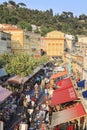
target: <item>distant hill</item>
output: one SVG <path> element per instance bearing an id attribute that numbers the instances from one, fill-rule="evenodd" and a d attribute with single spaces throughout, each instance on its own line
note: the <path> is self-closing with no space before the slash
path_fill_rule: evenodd
<path id="1" fill-rule="evenodd" d="M 47 33 L 56 29 L 57 30 L 61 31 L 65 33 L 77 35 L 87 35 L 87 16 L 84 14 L 82 14 L 78 17 L 74 16 L 72 12 L 62 12 L 62 14 L 58 15 L 60 14 L 53 15 L 53 11 L 52 9 L 44 11 L 40 11 L 36 9 L 37 10 L 32 10 L 26 7 L 26 4 L 22 3 L 18 3 L 17 5 L 14 1 L 9 0 L 9 2 L 3 2 L 0 6 L 0 23 L 13 24 L 18 26 L 24 29 L 30 30 L 31 32 L 32 28 L 32 24 L 37 26 L 36 30 L 34 31 L 37 33 L 41 33 L 41 35 L 45 35 Z M 39 25 L 40 29 L 39 31 L 38 27 Z"/>

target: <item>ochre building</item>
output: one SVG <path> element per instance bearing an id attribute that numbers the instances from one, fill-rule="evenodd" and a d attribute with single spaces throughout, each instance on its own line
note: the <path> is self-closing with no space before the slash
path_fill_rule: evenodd
<path id="1" fill-rule="evenodd" d="M 42 48 L 45 52 L 46 50 L 46 54 L 51 57 L 62 57 L 62 56 L 64 52 L 64 41 L 65 37 L 64 39 L 64 33 L 63 33 L 59 31 L 53 31 L 49 33 L 48 32 L 47 36 L 41 39 L 41 50 Z"/>

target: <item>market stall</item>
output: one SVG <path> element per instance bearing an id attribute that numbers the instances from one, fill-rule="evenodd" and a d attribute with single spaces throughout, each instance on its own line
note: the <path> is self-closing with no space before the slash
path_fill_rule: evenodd
<path id="1" fill-rule="evenodd" d="M 20 89 L 20 91 L 23 91 L 25 83 L 27 82 L 30 77 L 31 76 L 26 76 L 26 77 L 18 75 L 15 76 L 8 79 L 9 88 L 10 88 L 13 92 L 15 88 Z"/>
<path id="2" fill-rule="evenodd" d="M 12 93 L 12 91 L 10 91 L 7 89 L 0 86 L 0 103 L 1 103 L 7 99 Z"/>
<path id="3" fill-rule="evenodd" d="M 64 89 L 70 87 L 74 86 L 73 85 L 71 79 L 72 78 L 66 78 L 64 79 L 63 79 L 57 82 L 58 87 L 59 89 L 57 90 L 61 89 Z"/>
<path id="4" fill-rule="evenodd" d="M 62 123 L 65 123 L 73 120 L 81 117 L 85 116 L 86 114 L 85 110 L 82 104 L 83 103 L 77 103 L 74 107 L 68 108 L 61 111 L 55 112 L 53 112 L 52 117 L 51 127 L 53 127 Z"/>
<path id="5" fill-rule="evenodd" d="M 58 104 L 60 104 L 71 101 L 78 99 L 78 97 L 73 85 L 70 78 L 65 78 L 67 79 L 64 79 L 58 82 L 58 85 L 60 85 L 60 88 L 59 88 L 55 90 L 54 89 L 53 95 L 51 99 L 51 105 L 54 106 Z"/>
<path id="6" fill-rule="evenodd" d="M 64 71 L 60 72 L 57 73 L 52 75 L 50 79 L 53 79 L 58 78 L 63 76 L 68 75 L 68 72 L 66 68 L 64 68 Z"/>
<path id="7" fill-rule="evenodd" d="M 58 90 L 55 90 L 53 93 L 53 95 L 51 101 L 51 106 L 56 106 L 54 105 L 60 104 L 71 101 L 78 99 L 78 97 L 74 88 L 75 87 L 69 87 L 69 88 L 61 90 L 62 89 Z"/>
<path id="8" fill-rule="evenodd" d="M 11 82 L 19 84 L 24 84 L 29 78 L 29 76 L 23 77 L 19 75 L 15 75 L 17 76 L 11 77 L 12 78 L 8 79 L 8 82 Z"/>
<path id="9" fill-rule="evenodd" d="M 4 125 L 4 127 L 8 128 L 7 127 L 9 126 L 10 122 L 15 114 L 16 112 L 17 105 L 16 104 L 14 99 L 12 95 L 13 94 L 12 91 L 10 91 L 7 89 L 0 86 L 0 121 L 2 121 Z"/>
<path id="10" fill-rule="evenodd" d="M 63 78 L 64 77 L 68 76 L 68 72 L 66 68 L 63 69 L 65 70 L 52 75 L 50 78 L 50 84 L 54 85 L 54 81 L 57 80 L 57 82 Z"/>

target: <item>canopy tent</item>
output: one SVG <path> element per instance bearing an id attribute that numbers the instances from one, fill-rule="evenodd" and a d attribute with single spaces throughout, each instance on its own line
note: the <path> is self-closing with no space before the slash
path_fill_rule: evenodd
<path id="1" fill-rule="evenodd" d="M 85 81 L 87 80 L 82 80 L 78 82 L 77 81 L 77 86 L 81 88 L 84 88 L 85 86 Z"/>
<path id="2" fill-rule="evenodd" d="M 5 70 L 3 69 L 5 68 L 1 68 L 0 71 L 0 77 L 7 75 L 6 74 Z"/>
<path id="3" fill-rule="evenodd" d="M 53 71 L 54 73 L 58 73 L 59 72 L 64 71 L 65 68 L 62 66 L 58 67 L 55 67 Z"/>
<path id="4" fill-rule="evenodd" d="M 64 71 L 60 72 L 56 73 L 58 74 L 53 74 L 51 77 L 51 79 L 55 79 L 63 76 L 68 75 L 68 72 L 66 68 L 64 68 Z"/>
<path id="5" fill-rule="evenodd" d="M 56 106 L 54 105 L 60 104 L 71 101 L 78 99 L 78 97 L 75 90 L 73 86 L 71 86 L 65 89 L 58 89 L 53 92 L 53 95 L 51 99 L 51 106 Z"/>
<path id="6" fill-rule="evenodd" d="M 58 81 L 57 85 L 61 87 L 58 89 L 57 90 L 62 89 L 69 88 L 67 87 L 72 87 L 73 86 L 72 82 L 70 78 L 68 78 Z M 55 91 L 56 91 L 56 90 L 55 90 Z"/>
<path id="7" fill-rule="evenodd" d="M 0 103 L 1 103 L 6 99 L 12 94 L 12 91 L 10 91 L 7 89 L 0 86 Z"/>
<path id="8" fill-rule="evenodd" d="M 29 76 L 25 77 L 22 77 L 18 75 L 17 75 L 13 77 L 9 79 L 8 78 L 8 82 L 14 82 L 12 83 L 22 84 L 20 83 L 24 84 L 26 81 L 27 83 L 27 81 L 30 77 Z"/>
<path id="9" fill-rule="evenodd" d="M 76 104 L 74 107 L 68 108 L 58 112 L 53 112 L 52 117 L 51 123 L 51 127 L 53 127 L 60 124 L 65 123 L 69 121 L 71 121 L 75 119 L 77 119 L 86 115 L 86 113 L 82 104 L 80 103 Z"/>
<path id="10" fill-rule="evenodd" d="M 82 96 L 85 98 L 87 98 L 87 90 L 86 90 L 82 92 Z"/>

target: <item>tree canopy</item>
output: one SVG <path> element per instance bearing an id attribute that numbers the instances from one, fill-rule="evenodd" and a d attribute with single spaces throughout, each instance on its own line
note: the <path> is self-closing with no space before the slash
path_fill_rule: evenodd
<path id="1" fill-rule="evenodd" d="M 0 55 L 0 66 L 5 66 L 5 68 L 6 72 L 12 74 L 16 74 L 20 75 L 21 74 L 25 76 L 29 75 L 29 74 L 33 73 L 33 70 L 37 67 L 48 61 L 48 57 L 46 55 L 41 57 L 41 58 L 38 59 L 32 56 L 30 56 L 26 54 L 20 55 L 22 54 L 17 55 L 9 54 L 5 53 L 5 54 Z"/>

